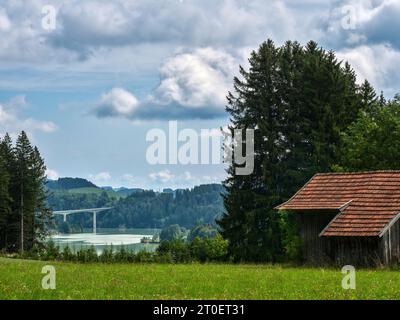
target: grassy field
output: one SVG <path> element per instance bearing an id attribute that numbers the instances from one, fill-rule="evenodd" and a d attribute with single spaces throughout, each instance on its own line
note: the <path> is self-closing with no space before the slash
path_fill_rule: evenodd
<path id="1" fill-rule="evenodd" d="M 187 265 L 119 265 L 56 263 L 47 263 L 34 261 L 14 260 L 0 258 L 0 299 L 167 299 L 322 299 L 400 299 L 400 272 L 380 270 L 376 271 L 363 270 L 357 272 L 357 290 L 345 291 L 341 286 L 342 276 L 340 270 L 331 269 L 291 268 L 262 265 L 201 265 L 197 264 Z M 57 290 L 43 290 L 41 286 L 42 277 L 41 270 L 44 265 L 53 265 L 56 269 Z"/>

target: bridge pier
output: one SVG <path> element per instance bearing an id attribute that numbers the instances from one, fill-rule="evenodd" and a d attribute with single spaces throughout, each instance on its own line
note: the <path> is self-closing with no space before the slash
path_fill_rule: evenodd
<path id="1" fill-rule="evenodd" d="M 108 207 L 107 208 L 103 208 L 83 209 L 74 210 L 58 211 L 54 211 L 53 214 L 56 215 L 62 215 L 63 217 L 63 221 L 66 222 L 67 220 L 67 216 L 71 214 L 82 213 L 93 213 L 93 234 L 96 234 L 97 232 L 97 214 L 112 209 L 112 207 Z"/>
<path id="2" fill-rule="evenodd" d="M 97 232 L 97 213 L 95 210 L 93 213 L 93 234 L 96 234 Z"/>

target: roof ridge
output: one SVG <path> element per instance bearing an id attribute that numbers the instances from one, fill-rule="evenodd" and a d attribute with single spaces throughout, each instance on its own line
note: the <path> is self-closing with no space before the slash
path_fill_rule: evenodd
<path id="1" fill-rule="evenodd" d="M 367 174 L 386 173 L 399 173 L 400 175 L 400 170 L 377 170 L 373 171 L 368 171 L 350 172 L 334 172 L 322 173 L 318 173 L 314 176 L 321 176 L 338 175 L 352 175 L 363 174 Z"/>

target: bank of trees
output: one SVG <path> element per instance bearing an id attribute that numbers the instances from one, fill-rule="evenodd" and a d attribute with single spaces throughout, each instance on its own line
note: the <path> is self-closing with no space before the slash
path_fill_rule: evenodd
<path id="1" fill-rule="evenodd" d="M 379 99 L 375 95 L 375 101 L 368 110 L 360 113 L 357 119 L 342 135 L 343 145 L 343 149 L 340 165 L 336 166 L 336 170 L 351 171 L 388 170 L 400 170 L 400 96 L 396 96 L 392 101 L 386 101 Z"/>
<path id="2" fill-rule="evenodd" d="M 231 118 L 230 129 L 255 129 L 255 169 L 252 175 L 244 176 L 236 175 L 237 164 L 232 164 L 229 169 L 229 178 L 224 182 L 227 192 L 224 199 L 226 213 L 218 222 L 225 239 L 229 240 L 229 254 L 237 261 L 262 261 L 275 262 L 281 260 L 296 246 L 293 242 L 296 237 L 288 215 L 282 216 L 273 208 L 289 198 L 317 172 L 328 172 L 335 169 L 348 167 L 354 170 L 362 169 L 393 168 L 394 160 L 386 165 L 379 157 L 393 157 L 385 154 L 399 145 L 397 141 L 382 141 L 389 131 L 399 128 L 392 116 L 398 114 L 398 106 L 386 106 L 383 98 L 378 99 L 373 88 L 367 81 L 362 85 L 357 85 L 355 73 L 349 64 L 338 60 L 334 52 L 326 51 L 311 41 L 305 47 L 296 42 L 288 42 L 279 48 L 269 39 L 251 54 L 249 70 L 240 69 L 241 78 L 234 78 L 234 92 L 229 93 L 227 111 Z M 372 147 L 377 150 L 376 156 L 369 155 Z M 386 111 L 375 111 L 381 107 Z M 358 157 L 364 158 L 359 163 Z M 381 131 L 375 128 L 381 126 Z"/>
<path id="3" fill-rule="evenodd" d="M 44 186 L 46 179 L 46 167 L 37 147 L 32 146 L 25 132 L 21 132 L 14 145 L 8 133 L 0 141 L 0 250 L 4 250 L 12 252 L 30 250 L 34 245 L 42 242 L 47 235 L 48 227 L 51 222 L 52 214 L 46 204 L 46 193 Z"/>
<path id="4" fill-rule="evenodd" d="M 198 186 L 189 190 L 176 190 L 175 194 L 171 193 L 160 193 L 153 191 L 147 191 L 137 192 L 125 198 L 121 198 L 117 200 L 110 196 L 105 192 L 98 194 L 75 194 L 59 192 L 55 192 L 49 196 L 48 202 L 53 210 L 80 209 L 85 208 L 106 207 L 111 206 L 114 208 L 104 213 L 98 217 L 98 227 L 103 228 L 163 228 L 172 225 L 177 224 L 188 229 L 190 229 L 200 223 L 215 224 L 215 220 L 223 214 L 223 200 L 221 194 L 224 191 L 222 185 L 215 184 Z M 71 230 L 80 230 L 92 227 L 92 214 L 84 214 L 75 215 L 68 217 L 68 223 Z M 60 231 L 66 230 L 66 226 L 62 226 L 62 220 L 61 217 L 56 220 Z"/>

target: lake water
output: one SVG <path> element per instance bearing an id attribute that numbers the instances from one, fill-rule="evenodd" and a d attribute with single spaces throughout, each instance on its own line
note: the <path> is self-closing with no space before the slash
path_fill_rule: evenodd
<path id="1" fill-rule="evenodd" d="M 151 252 L 155 251 L 159 244 L 144 244 L 140 242 L 143 237 L 151 237 L 161 231 L 157 229 L 127 229 L 122 231 L 118 229 L 103 229 L 99 228 L 96 234 L 91 233 L 67 234 L 59 234 L 50 236 L 54 243 L 62 249 L 68 246 L 71 249 L 75 251 L 84 248 L 94 246 L 99 255 L 104 249 L 104 248 L 112 246 L 116 250 L 122 246 L 128 250 L 131 250 L 137 252 L 143 250 Z"/>

